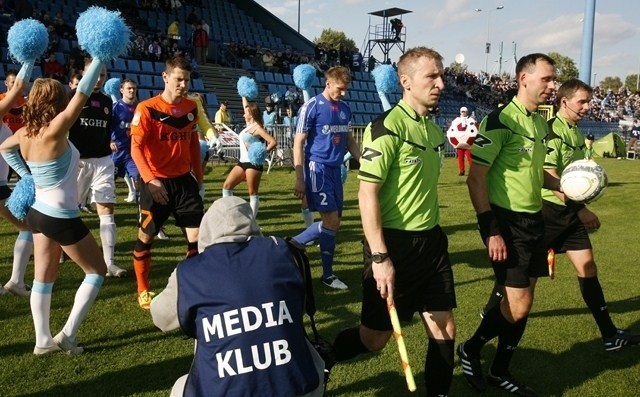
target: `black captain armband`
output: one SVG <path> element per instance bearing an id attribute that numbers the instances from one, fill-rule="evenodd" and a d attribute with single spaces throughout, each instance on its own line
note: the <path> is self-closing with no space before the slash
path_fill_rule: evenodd
<path id="1" fill-rule="evenodd" d="M 501 234 L 499 223 L 493 211 L 487 211 L 477 215 L 478 224 L 480 231 L 482 237 L 484 238 Z"/>
<path id="2" fill-rule="evenodd" d="M 565 204 L 567 208 L 574 212 L 577 212 L 582 209 L 585 208 L 585 204 L 576 202 L 572 200 L 568 200 Z"/>

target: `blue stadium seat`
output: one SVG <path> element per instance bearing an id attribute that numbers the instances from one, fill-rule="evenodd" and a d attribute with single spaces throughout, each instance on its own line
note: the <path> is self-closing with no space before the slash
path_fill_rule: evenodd
<path id="1" fill-rule="evenodd" d="M 64 53 L 63 53 L 59 51 L 55 52 L 55 57 L 58 62 L 63 65 L 65 65 L 67 64 Z"/>
<path id="2" fill-rule="evenodd" d="M 139 61 L 135 59 L 128 59 L 127 61 L 126 59 L 127 71 L 134 72 L 141 72 L 141 67 Z"/>
<path id="3" fill-rule="evenodd" d="M 42 71 L 40 66 L 37 65 L 33 67 L 31 78 L 34 79 L 42 77 Z"/>
<path id="4" fill-rule="evenodd" d="M 60 51 L 67 53 L 69 53 L 71 48 L 70 47 L 70 41 L 67 39 L 60 39 L 59 42 L 59 47 Z"/>
<path id="5" fill-rule="evenodd" d="M 265 77 L 265 81 L 269 83 L 277 83 L 275 80 L 274 74 L 271 72 L 264 72 Z"/>
<path id="6" fill-rule="evenodd" d="M 205 88 L 202 79 L 191 79 L 191 81 L 192 89 L 196 91 L 205 91 Z"/>
<path id="7" fill-rule="evenodd" d="M 219 102 L 216 94 L 214 93 L 207 93 L 205 94 L 205 98 L 207 105 L 207 107 L 216 107 L 216 109 L 219 105 Z"/>
<path id="8" fill-rule="evenodd" d="M 0 63 L 0 79 L 4 79 L 5 77 L 5 70 L 4 65 Z"/>
<path id="9" fill-rule="evenodd" d="M 113 63 L 112 67 L 114 71 L 126 72 L 128 69 L 124 60 L 120 58 L 116 58 L 113 62 Z"/>
<path id="10" fill-rule="evenodd" d="M 154 74 L 155 72 L 154 67 L 152 62 L 148 61 L 141 61 L 141 70 L 143 73 Z"/>
<path id="11" fill-rule="evenodd" d="M 293 78 L 291 74 L 284 74 L 283 76 L 285 84 L 293 86 L 294 84 Z"/>
<path id="12" fill-rule="evenodd" d="M 1 53 L 2 59 L 0 60 L 1 62 L 5 62 L 9 61 L 8 52 L 8 48 L 6 47 L 2 47 L 1 49 Z"/>
<path id="13" fill-rule="evenodd" d="M 151 75 L 144 74 L 140 74 L 142 75 L 139 75 L 139 83 L 140 87 L 147 88 L 147 89 L 152 88 L 153 88 L 153 79 Z"/>
<path id="14" fill-rule="evenodd" d="M 285 84 L 283 75 L 281 73 L 275 72 L 274 74 L 273 72 L 274 79 L 276 83 L 281 84 Z"/>
<path id="15" fill-rule="evenodd" d="M 164 71 L 165 67 L 165 63 L 163 62 L 154 62 L 154 69 L 156 73 L 161 73 Z"/>
<path id="16" fill-rule="evenodd" d="M 253 68 L 249 59 L 245 58 L 242 58 L 241 62 L 242 68 L 243 69 L 247 71 L 252 70 Z"/>
<path id="17" fill-rule="evenodd" d="M 266 80 L 265 73 L 262 71 L 255 71 L 255 78 L 257 82 L 266 82 Z"/>
<path id="18" fill-rule="evenodd" d="M 153 76 L 153 88 L 156 89 L 164 89 L 164 82 L 161 76 Z"/>
<path id="19" fill-rule="evenodd" d="M 139 89 L 137 94 L 139 102 L 147 99 L 151 97 L 152 95 L 151 90 L 147 89 Z"/>

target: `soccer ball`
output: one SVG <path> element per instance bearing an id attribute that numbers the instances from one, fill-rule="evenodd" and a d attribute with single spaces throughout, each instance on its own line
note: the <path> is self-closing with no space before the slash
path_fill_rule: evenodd
<path id="1" fill-rule="evenodd" d="M 572 163 L 563 170 L 560 183 L 564 194 L 573 201 L 580 203 L 590 203 L 595 201 L 602 196 L 608 184 L 608 179 L 604 168 L 592 160 L 579 160 Z"/>
<path id="2" fill-rule="evenodd" d="M 452 146 L 457 149 L 470 149 L 477 135 L 478 131 L 474 121 L 464 121 L 456 119 L 451 127 L 447 132 L 447 138 Z"/>

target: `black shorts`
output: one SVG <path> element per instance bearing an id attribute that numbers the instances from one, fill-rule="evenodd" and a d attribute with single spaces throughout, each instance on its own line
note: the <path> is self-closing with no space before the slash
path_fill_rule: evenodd
<path id="1" fill-rule="evenodd" d="M 2 186 L 0 186 L 0 200 L 6 200 L 11 194 L 12 190 L 6 185 Z"/>
<path id="2" fill-rule="evenodd" d="M 437 226 L 430 230 L 420 232 L 383 229 L 383 234 L 390 256 L 395 268 L 395 284 L 394 301 L 399 317 L 402 321 L 410 321 L 415 312 L 448 311 L 456 307 L 453 273 L 449 259 L 447 235 Z M 363 299 L 361 315 L 361 324 L 374 330 L 387 331 L 392 330 L 385 298 L 381 298 L 373 274 L 370 248 L 365 240 L 364 244 Z"/>
<path id="3" fill-rule="evenodd" d="M 543 201 L 543 207 L 542 212 L 545 225 L 545 247 L 553 248 L 556 253 L 562 253 L 568 251 L 592 249 L 588 232 L 578 217 L 576 211 L 565 206 L 556 204 L 548 201 Z"/>
<path id="4" fill-rule="evenodd" d="M 154 201 L 148 189 L 148 185 L 143 182 L 139 182 L 139 188 L 140 198 L 139 205 L 140 213 L 138 226 L 148 235 L 156 235 L 164 224 L 170 215 L 174 216 L 176 226 L 187 228 L 199 228 L 204 212 L 203 202 L 200 196 L 198 183 L 194 177 L 189 173 L 173 178 L 158 178 L 165 188 L 169 199 L 168 203 L 164 205 L 159 204 Z"/>
<path id="5" fill-rule="evenodd" d="M 43 214 L 35 209 L 31 208 L 27 213 L 26 224 L 34 234 L 41 233 L 50 239 L 55 241 L 62 246 L 66 246 L 74 244 L 82 240 L 85 236 L 89 234 L 89 230 L 80 217 L 74 218 L 58 218 Z"/>
<path id="6" fill-rule="evenodd" d="M 259 171 L 263 171 L 263 167 L 262 165 L 258 166 L 255 165 L 250 162 L 238 162 L 236 165 L 242 168 L 243 170 L 252 169 Z"/>
<path id="7" fill-rule="evenodd" d="M 547 251 L 544 242 L 544 235 L 545 231 L 542 212 L 532 214 L 512 211 L 496 206 L 491 207 L 499 223 L 502 237 L 507 247 L 507 260 L 503 262 L 492 262 L 497 284 L 514 288 L 526 288 L 530 286 L 530 278 L 535 278 L 548 276 Z M 486 242 L 485 236 L 481 236 L 484 242 Z"/>

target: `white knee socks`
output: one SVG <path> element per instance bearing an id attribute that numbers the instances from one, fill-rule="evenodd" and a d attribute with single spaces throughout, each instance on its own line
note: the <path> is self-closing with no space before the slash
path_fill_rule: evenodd
<path id="1" fill-rule="evenodd" d="M 108 267 L 114 264 L 114 254 L 116 239 L 116 227 L 113 213 L 109 215 L 100 215 L 100 235 L 102 246 L 104 260 L 107 266 Z"/>

